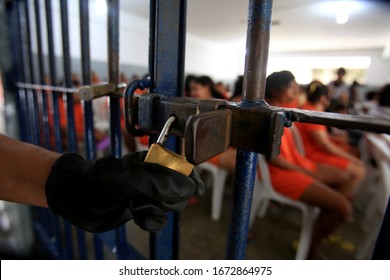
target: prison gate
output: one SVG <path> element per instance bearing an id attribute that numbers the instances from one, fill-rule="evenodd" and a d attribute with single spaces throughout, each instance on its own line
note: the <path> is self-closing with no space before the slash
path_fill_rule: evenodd
<path id="1" fill-rule="evenodd" d="M 147 79 L 127 85 L 123 109 L 127 130 L 135 136 L 149 134 L 152 141 L 170 115 L 175 114 L 178 121 L 166 146 L 180 154 L 180 138 L 185 138 L 186 156 L 192 163 L 199 163 L 226 149 L 230 145 L 237 148 L 237 154 L 232 212 L 226 249 L 226 259 L 244 259 L 247 239 L 249 219 L 257 164 L 257 154 L 261 153 L 270 158 L 277 156 L 283 128 L 295 121 L 330 125 L 342 128 L 352 128 L 379 132 L 390 133 L 390 125 L 383 121 L 347 115 L 340 115 L 270 107 L 264 101 L 264 92 L 271 24 L 272 0 L 249 0 L 246 62 L 244 74 L 243 102 L 239 103 L 216 100 L 205 102 L 183 99 L 186 29 L 186 0 L 150 0 L 149 70 Z M 53 32 L 53 9 L 51 0 L 13 0 L 6 3 L 6 17 L 12 66 L 6 74 L 5 88 L 15 96 L 21 140 L 59 152 L 78 152 L 74 99 L 76 94 L 82 98 L 85 158 L 93 160 L 97 157 L 94 128 L 93 102 L 102 96 L 109 96 L 110 152 L 115 157 L 122 157 L 121 114 L 121 98 L 125 85 L 120 84 L 119 23 L 119 0 L 107 0 L 107 33 L 108 59 L 107 63 L 108 83 L 98 86 L 91 86 L 91 69 L 89 23 L 89 1 L 79 0 L 82 90 L 74 88 L 71 77 L 73 68 L 71 64 L 68 1 L 60 0 L 61 22 L 61 42 L 54 41 Z M 143 255 L 130 244 L 131 237 L 125 226 L 103 234 L 91 234 L 76 228 L 47 209 L 32 207 L 33 221 L 36 234 L 55 259 L 107 259 L 107 250 L 119 259 L 178 259 L 180 244 L 180 214 L 169 212 L 167 225 L 160 232 L 149 234 L 149 256 Z M 61 75 L 64 79 L 63 85 L 56 82 L 58 77 L 54 44 L 62 44 L 63 69 Z M 202 141 L 212 141 L 216 136 L 224 144 L 214 149 L 205 147 Z M 135 89 L 149 87 L 150 94 L 134 97 Z M 66 136 L 61 130 L 61 110 L 66 112 Z M 210 121 L 217 122 L 226 128 L 222 131 L 211 131 Z M 43 4 L 46 22 L 43 29 L 41 12 Z M 33 53 L 32 34 L 36 36 L 36 53 Z M 201 129 L 204 139 L 193 137 Z M 48 51 L 47 58 L 42 51 L 45 43 Z"/>

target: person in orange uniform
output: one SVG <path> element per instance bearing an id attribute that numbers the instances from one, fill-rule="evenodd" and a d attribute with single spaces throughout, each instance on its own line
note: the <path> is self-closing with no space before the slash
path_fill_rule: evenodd
<path id="1" fill-rule="evenodd" d="M 297 151 L 291 131 L 285 127 L 282 139 L 280 156 L 270 162 L 269 167 L 272 183 L 275 190 L 280 193 L 295 200 L 299 200 L 311 205 L 321 208 L 321 214 L 314 227 L 312 240 L 308 258 L 317 260 L 320 256 L 317 247 L 321 239 L 333 232 L 349 218 L 352 213 L 352 207 L 343 188 L 345 181 L 341 170 L 326 164 L 317 163 L 303 156 Z M 267 77 L 266 86 L 266 101 L 271 105 L 279 107 L 294 102 L 297 96 L 297 85 L 294 77 L 292 73 L 288 71 L 282 71 L 273 73 Z"/>
<path id="2" fill-rule="evenodd" d="M 351 193 L 354 188 L 362 181 L 366 173 L 366 172 L 363 162 L 353 155 L 334 143 L 331 139 L 326 126 L 313 124 L 302 123 L 298 123 L 297 126 L 301 134 L 306 154 L 308 158 L 318 163 L 324 163 L 335 167 L 341 169 L 347 178 L 346 183 L 344 186 L 345 191 Z M 325 108 L 329 105 L 328 88 L 318 81 L 314 81 L 309 84 L 306 90 L 307 96 L 307 102 L 302 107 L 301 109 L 317 111 L 325 111 Z"/>

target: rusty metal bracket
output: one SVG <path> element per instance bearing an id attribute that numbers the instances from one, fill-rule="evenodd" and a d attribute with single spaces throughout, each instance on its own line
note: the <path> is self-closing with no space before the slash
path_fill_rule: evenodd
<path id="1" fill-rule="evenodd" d="M 80 99 L 86 101 L 90 101 L 97 98 L 105 96 L 116 96 L 121 97 L 123 93 L 119 92 L 124 89 L 127 85 L 124 83 L 115 84 L 113 83 L 102 83 L 100 84 L 92 85 L 88 85 L 80 87 L 76 92 Z"/>

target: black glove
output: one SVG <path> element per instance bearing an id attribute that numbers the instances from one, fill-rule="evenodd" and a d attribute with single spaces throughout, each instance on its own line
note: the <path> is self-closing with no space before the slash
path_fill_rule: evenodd
<path id="1" fill-rule="evenodd" d="M 146 151 L 127 155 L 119 159 L 110 156 L 96 161 L 85 160 L 78 154 L 70 153 L 62 155 L 53 166 L 46 183 L 46 195 L 48 204 L 55 214 L 60 215 L 73 224 L 88 231 L 95 232 L 101 232 L 113 229 L 133 218 L 136 224 L 148 231 L 158 231 L 163 227 L 166 221 L 166 212 L 171 211 L 181 211 L 190 197 L 202 194 L 204 190 L 204 185 L 195 171 L 188 177 L 180 173 L 156 164 L 144 162 Z"/>

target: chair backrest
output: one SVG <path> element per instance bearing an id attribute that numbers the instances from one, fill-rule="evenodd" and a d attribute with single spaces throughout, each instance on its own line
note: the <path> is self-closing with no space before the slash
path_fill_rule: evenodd
<path id="1" fill-rule="evenodd" d="M 298 151 L 301 155 L 305 156 L 305 151 L 304 146 L 301 135 L 298 128 L 293 124 L 292 125 L 290 128 L 291 131 L 294 139 L 294 142 Z"/>
<path id="2" fill-rule="evenodd" d="M 366 137 L 370 144 L 371 144 L 373 156 L 376 162 L 380 172 L 381 183 L 383 188 L 381 190 L 383 193 L 383 203 L 380 205 L 383 211 L 385 211 L 389 196 L 390 196 L 390 148 L 386 140 L 380 136 L 375 134 L 366 134 Z"/>
<path id="3" fill-rule="evenodd" d="M 269 171 L 268 164 L 264 156 L 264 155 L 259 154 L 258 157 L 258 167 L 261 174 L 261 181 L 260 179 L 261 187 L 266 191 L 270 192 L 274 192 L 272 185 Z"/>

